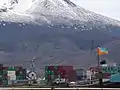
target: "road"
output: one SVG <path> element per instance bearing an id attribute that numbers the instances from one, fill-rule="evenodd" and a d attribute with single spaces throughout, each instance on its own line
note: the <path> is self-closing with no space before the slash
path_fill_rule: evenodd
<path id="1" fill-rule="evenodd" d="M 0 88 L 0 90 L 120 90 L 120 88 L 53 88 L 55 89 L 49 88 Z"/>

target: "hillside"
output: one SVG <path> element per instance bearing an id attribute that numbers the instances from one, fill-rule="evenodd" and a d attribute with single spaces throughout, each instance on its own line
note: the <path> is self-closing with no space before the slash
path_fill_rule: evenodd
<path id="1" fill-rule="evenodd" d="M 38 69 L 42 67 L 47 64 L 56 64 L 56 63 L 60 64 L 60 63 L 64 64 L 80 65 L 86 67 L 87 67 L 90 65 L 94 65 L 98 62 L 96 60 L 96 56 L 95 52 L 91 53 L 92 44 L 92 40 L 94 40 L 94 50 L 99 44 L 103 46 L 115 40 L 119 39 L 120 38 L 115 38 L 108 33 L 104 33 L 96 29 L 91 32 L 87 31 L 82 31 L 84 32 L 78 31 L 76 29 L 76 31 L 71 28 L 68 29 L 62 28 L 51 27 L 51 28 L 36 26 L 32 25 L 28 25 L 20 28 L 20 27 L 14 24 L 11 24 L 7 27 L 2 27 L 0 35 L 0 40 L 1 42 L 0 47 L 1 51 L 4 51 L 4 53 L 2 52 L 0 59 L 1 63 L 14 65 L 23 65 L 27 67 L 29 67 L 30 62 L 28 61 L 32 60 L 33 57 L 36 56 L 36 61 Z M 108 57 L 102 59 L 108 59 L 117 61 L 119 63 L 116 58 L 118 58 L 111 55 L 112 56 L 108 58 Z M 116 45 L 115 47 L 113 43 L 112 46 L 116 48 Z M 113 51 L 116 52 L 116 51 L 114 48 Z M 106 46 L 104 47 L 108 47 L 108 48 L 110 47 Z"/>
<path id="2" fill-rule="evenodd" d="M 91 65 L 96 65 L 97 61 L 96 60 L 96 55 L 95 51 L 94 51 L 98 44 L 104 47 L 109 48 L 110 52 L 110 54 L 106 56 L 101 57 L 101 59 L 106 59 L 111 62 L 115 60 L 118 64 L 119 62 L 119 55 L 114 53 L 119 53 L 119 45 L 116 43 L 119 43 L 120 38 L 119 37 L 120 22 L 104 16 L 93 13 L 78 6 L 68 0 L 34 0 L 30 0 L 32 3 L 29 8 L 24 10 L 24 12 L 17 9 L 16 8 L 23 4 L 22 1 L 17 3 L 14 8 L 10 9 L 6 7 L 8 9 L 4 12 L 0 12 L 0 63 L 12 65 L 22 65 L 26 67 L 29 67 L 30 62 L 29 61 L 34 57 L 36 57 L 36 66 L 38 71 L 39 69 L 45 65 L 50 64 L 61 64 L 78 65 L 82 66 L 87 67 Z M 92 40 L 94 40 L 94 44 L 92 47 Z M 91 47 L 93 50 L 93 52 L 91 52 Z M 115 44 L 111 43 L 115 41 Z"/>

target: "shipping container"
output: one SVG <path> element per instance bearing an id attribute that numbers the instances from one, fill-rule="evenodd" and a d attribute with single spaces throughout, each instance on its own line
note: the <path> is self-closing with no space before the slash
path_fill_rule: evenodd
<path id="1" fill-rule="evenodd" d="M 3 80 L 4 80 L 8 79 L 7 72 L 7 70 L 3 70 L 3 76 L 2 74 Z"/>
<path id="2" fill-rule="evenodd" d="M 69 82 L 76 81 L 76 71 L 74 70 L 72 71 L 70 71 L 65 74 L 67 75 L 66 80 L 67 78 Z"/>
<path id="3" fill-rule="evenodd" d="M 76 72 L 73 67 L 74 66 L 46 66 L 45 69 L 45 79 L 49 81 L 54 80 L 57 78 L 61 78 L 60 79 L 64 78 L 68 80 L 69 81 L 75 81 L 76 79 Z"/>
<path id="4" fill-rule="evenodd" d="M 16 70 L 16 76 L 21 76 L 26 75 L 26 69 L 20 69 Z"/>
<path id="5" fill-rule="evenodd" d="M 8 70 L 7 72 L 8 80 L 16 80 L 16 75 L 15 72 L 17 71 L 9 70 L 11 71 Z"/>
<path id="6" fill-rule="evenodd" d="M 10 68 L 9 66 L 7 70 L 10 71 L 15 71 L 16 70 L 14 66 L 10 66 Z"/>
<path id="7" fill-rule="evenodd" d="M 3 67 L 3 70 L 8 70 L 8 67 Z"/>
<path id="8" fill-rule="evenodd" d="M 0 75 L 3 75 L 3 70 L 0 70 Z"/>
<path id="9" fill-rule="evenodd" d="M 26 76 L 16 76 L 16 80 L 25 80 L 26 78 Z"/>
<path id="10" fill-rule="evenodd" d="M 76 78 L 79 82 L 79 80 L 84 80 L 87 76 L 86 75 L 86 71 L 85 70 L 80 68 L 81 69 L 77 69 L 75 70 L 76 72 Z"/>
<path id="11" fill-rule="evenodd" d="M 4 66 L 2 65 L 4 64 L 0 64 L 0 86 L 6 86 L 12 83 L 10 82 L 17 79 L 18 80 L 26 80 L 26 69 L 25 69 L 22 67 L 8 66 L 10 67 Z"/>
<path id="12" fill-rule="evenodd" d="M 6 79 L 7 80 L 2 80 L 2 86 L 5 86 L 3 87 L 8 86 L 8 80 Z"/>
<path id="13" fill-rule="evenodd" d="M 115 74 L 110 77 L 110 82 L 115 83 L 120 83 L 120 74 L 118 73 L 119 74 Z"/>

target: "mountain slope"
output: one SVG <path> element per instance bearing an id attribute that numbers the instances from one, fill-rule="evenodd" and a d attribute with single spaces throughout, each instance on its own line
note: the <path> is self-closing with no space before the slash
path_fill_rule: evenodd
<path id="1" fill-rule="evenodd" d="M 60 64 L 78 65 L 82 66 L 87 67 L 90 65 L 94 65 L 97 63 L 96 60 L 96 56 L 95 52 L 91 57 L 92 40 L 94 40 L 94 44 L 93 48 L 96 48 L 99 44 L 103 46 L 103 45 L 115 40 L 110 34 L 104 32 L 100 32 L 100 31 L 97 27 L 96 29 L 89 32 L 88 31 L 84 31 L 82 32 L 78 30 L 74 31 L 73 28 L 67 28 L 69 29 L 63 28 L 53 27 L 35 26 L 30 24 L 22 27 L 17 24 L 14 23 L 10 24 L 6 23 L 6 26 L 0 28 L 0 50 L 3 52 L 0 57 L 0 62 L 5 64 L 14 65 L 23 65 L 27 67 L 28 68 L 30 63 L 28 61 L 32 59 L 35 55 L 37 59 L 36 63 L 37 65 L 36 66 L 38 70 L 42 67 L 47 64 L 56 64 L 56 63 Z"/>
<path id="2" fill-rule="evenodd" d="M 92 27 L 92 26 L 96 25 L 100 26 L 104 28 L 104 24 L 109 24 L 116 25 L 120 26 L 119 22 L 109 18 L 99 15 L 84 9 L 76 5 L 69 0 L 30 0 L 22 1 L 24 0 L 19 0 L 17 5 L 11 10 L 7 9 L 9 10 L 6 12 L 2 12 L 0 16 L 2 20 L 6 21 L 15 22 L 19 22 L 39 24 L 57 24 L 70 24 L 68 25 L 80 24 L 81 27 L 81 24 L 84 28 L 85 27 L 84 23 L 88 22 L 92 23 L 91 29 Z M 20 7 L 23 6 L 25 7 Z"/>
<path id="3" fill-rule="evenodd" d="M 96 53 L 91 53 L 91 48 L 94 49 L 99 45 L 103 46 L 106 44 L 118 39 L 120 38 L 115 36 L 119 36 L 118 30 L 120 29 L 120 22 L 104 16 L 99 15 L 84 9 L 76 5 L 68 0 L 27 0 L 24 4 L 23 1 L 25 0 L 19 0 L 15 7 L 11 9 L 8 9 L 4 12 L 0 12 L 0 52 L 1 50 L 0 57 L 0 63 L 26 65 L 24 66 L 29 67 L 29 63 L 28 61 L 32 59 L 35 55 L 37 59 L 37 69 L 47 64 L 53 64 L 57 63 L 77 65 L 85 66 L 86 67 L 93 64 L 95 65 L 97 63 L 96 60 Z M 104 59 L 109 59 L 111 60 L 115 57 L 111 57 L 107 58 L 107 57 Z M 26 7 L 23 8 L 19 8 L 21 5 Z M 92 47 L 92 40 L 94 40 L 94 44 Z M 29 3 L 28 5 L 25 4 Z M 118 60 L 117 61 L 119 64 Z"/>

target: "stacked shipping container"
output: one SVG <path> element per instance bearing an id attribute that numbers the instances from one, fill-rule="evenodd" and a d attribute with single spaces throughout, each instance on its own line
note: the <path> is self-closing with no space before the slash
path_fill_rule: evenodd
<path id="1" fill-rule="evenodd" d="M 25 80 L 26 78 L 26 69 L 25 69 L 22 67 L 15 67 L 16 69 L 16 80 Z"/>
<path id="2" fill-rule="evenodd" d="M 63 80 L 63 78 L 68 80 L 69 81 L 75 81 L 76 79 L 76 73 L 73 67 L 74 66 L 46 66 L 45 69 L 45 78 L 48 82 L 52 80 L 52 81 L 56 79 L 57 78 L 62 78 Z"/>
<path id="3" fill-rule="evenodd" d="M 13 67 L 15 66 L 11 67 L 4 67 L 1 63 L 0 65 L 0 86 L 6 86 L 12 84 L 12 81 L 19 80 L 25 80 L 26 78 L 26 69 L 25 69 L 22 67 Z"/>
<path id="4" fill-rule="evenodd" d="M 3 77 L 3 70 L 2 67 L 3 69 L 3 64 L 0 64 L 0 87 L 2 85 Z"/>

